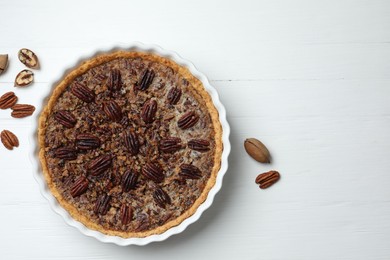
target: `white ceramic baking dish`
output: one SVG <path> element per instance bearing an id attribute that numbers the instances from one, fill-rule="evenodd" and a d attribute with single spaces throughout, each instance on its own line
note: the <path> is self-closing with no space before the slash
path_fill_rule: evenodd
<path id="1" fill-rule="evenodd" d="M 79 222 L 73 219 L 59 204 L 50 191 L 43 176 L 38 157 L 38 142 L 37 137 L 38 119 L 41 111 L 45 104 L 43 99 L 37 107 L 37 112 L 33 121 L 33 131 L 30 136 L 31 146 L 31 161 L 33 165 L 33 174 L 36 181 L 38 182 L 41 193 L 48 201 L 52 209 L 61 216 L 62 216 L 66 223 L 76 228 L 82 233 L 88 236 L 93 237 L 105 243 L 113 243 L 121 246 L 132 245 L 145 245 L 157 241 L 162 241 L 175 234 L 181 233 L 184 230 L 191 224 L 197 221 L 205 210 L 210 207 L 216 194 L 222 188 L 222 181 L 228 167 L 228 157 L 231 148 L 229 140 L 230 128 L 226 118 L 226 112 L 224 107 L 221 103 L 217 92 L 215 88 L 211 86 L 208 80 L 204 74 L 198 71 L 192 63 L 182 58 L 176 53 L 172 51 L 167 51 L 156 45 L 147 45 L 138 42 L 127 45 L 122 45 L 111 48 L 104 48 L 84 56 L 78 61 L 67 69 L 61 72 L 57 77 L 58 81 L 51 83 L 51 90 L 58 84 L 58 82 L 74 68 L 81 64 L 84 60 L 89 59 L 99 54 L 113 52 L 118 50 L 137 51 L 152 53 L 168 58 L 189 69 L 191 73 L 201 81 L 210 95 L 215 106 L 219 113 L 219 119 L 223 129 L 223 149 L 221 165 L 214 187 L 210 191 L 207 198 L 198 208 L 195 213 L 177 226 L 171 228 L 162 234 L 154 235 L 142 238 L 123 238 L 115 236 L 109 236 L 88 228 Z"/>

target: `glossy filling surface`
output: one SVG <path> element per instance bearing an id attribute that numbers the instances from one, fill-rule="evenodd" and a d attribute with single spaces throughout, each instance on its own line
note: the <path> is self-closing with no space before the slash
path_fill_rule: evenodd
<path id="1" fill-rule="evenodd" d="M 44 141 L 44 149 L 47 167 L 52 181 L 63 199 L 75 207 L 79 214 L 108 230 L 135 232 L 151 230 L 177 218 L 190 208 L 203 191 L 213 169 L 215 152 L 214 131 L 211 117 L 201 97 L 193 89 L 189 81 L 165 64 L 140 58 L 118 58 L 92 68 L 75 79 L 61 94 L 47 117 Z"/>

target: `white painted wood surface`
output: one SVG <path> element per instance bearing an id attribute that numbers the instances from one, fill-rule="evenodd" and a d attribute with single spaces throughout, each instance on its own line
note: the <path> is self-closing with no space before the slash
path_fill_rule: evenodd
<path id="1" fill-rule="evenodd" d="M 213 205 L 199 220 L 182 233 L 162 242 L 142 247 L 122 247 L 104 244 L 84 236 L 64 223 L 50 208 L 40 194 L 32 175 L 28 155 L 31 118 L 17 120 L 10 117 L 9 110 L 0 111 L 0 129 L 10 129 L 19 136 L 21 147 L 12 152 L 0 147 L 0 259 L 197 259 L 202 258 L 210 259 L 390 259 L 390 6 L 388 0 L 266 1 L 147 1 L 12 1 L 0 0 L 0 53 L 10 53 L 10 66 L 6 73 L 0 76 L 0 93 L 14 90 L 22 103 L 38 104 L 41 98 L 47 95 L 52 78 L 79 57 L 99 47 L 135 41 L 160 44 L 163 48 L 174 50 L 191 61 L 206 74 L 217 89 L 228 112 L 228 118 L 232 128 L 230 166 L 222 188 Z M 42 69 L 36 72 L 36 83 L 25 89 L 14 89 L 12 82 L 17 72 L 24 67 L 17 59 L 17 50 L 23 47 L 34 49 L 42 61 Z M 243 139 L 256 136 L 268 146 L 273 156 L 272 165 L 261 165 L 247 156 L 243 148 Z M 260 190 L 254 183 L 255 175 L 275 168 L 282 173 L 282 180 L 267 191 Z"/>

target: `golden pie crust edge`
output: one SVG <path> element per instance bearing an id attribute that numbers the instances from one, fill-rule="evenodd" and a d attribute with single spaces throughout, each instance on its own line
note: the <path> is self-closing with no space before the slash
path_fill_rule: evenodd
<path id="1" fill-rule="evenodd" d="M 214 187 L 219 170 L 221 166 L 221 157 L 223 149 L 222 136 L 222 127 L 219 120 L 219 114 L 213 103 L 209 94 L 205 89 L 201 81 L 198 79 L 186 68 L 169 59 L 151 53 L 132 51 L 117 51 L 112 53 L 102 54 L 85 61 L 80 65 L 65 76 L 65 77 L 54 89 L 46 105 L 43 109 L 39 118 L 38 129 L 39 159 L 41 163 L 43 174 L 49 189 L 58 202 L 76 221 L 80 222 L 90 229 L 95 230 L 107 235 L 114 236 L 118 236 L 123 238 L 144 237 L 165 233 L 167 230 L 180 224 L 186 219 L 193 215 L 201 204 L 206 200 L 210 190 Z M 195 201 L 191 207 L 178 217 L 160 226 L 150 230 L 139 232 L 130 232 L 106 229 L 92 221 L 85 216 L 79 214 L 77 208 L 65 200 L 58 191 L 54 182 L 53 182 L 49 173 L 45 156 L 45 142 L 46 120 L 59 97 L 70 83 L 76 78 L 92 68 L 115 59 L 122 58 L 136 58 L 138 57 L 144 59 L 153 61 L 170 67 L 176 72 L 183 76 L 193 86 L 192 93 L 199 103 L 200 106 L 205 106 L 210 115 L 214 130 L 215 147 L 214 156 L 214 164 L 209 178 L 202 193 Z"/>

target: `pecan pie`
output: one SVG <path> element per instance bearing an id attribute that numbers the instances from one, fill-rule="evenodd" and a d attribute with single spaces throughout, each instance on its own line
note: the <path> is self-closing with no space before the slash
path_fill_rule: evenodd
<path id="1" fill-rule="evenodd" d="M 69 212 L 72 217 L 89 228 L 107 234 L 126 238 L 133 237 L 144 237 L 154 234 L 159 234 L 179 224 L 192 215 L 207 197 L 208 193 L 215 183 L 220 166 L 222 150 L 222 130 L 217 112 L 209 95 L 199 80 L 190 73 L 188 69 L 169 59 L 150 53 L 122 51 L 104 54 L 86 61 L 67 75 L 55 88 L 40 117 L 39 130 L 40 159 L 45 179 L 51 192 L 63 208 Z"/>

